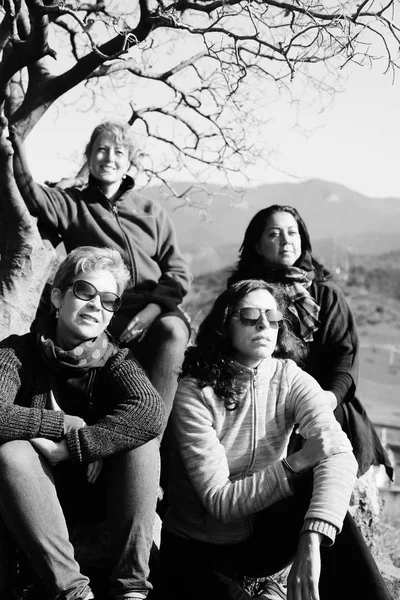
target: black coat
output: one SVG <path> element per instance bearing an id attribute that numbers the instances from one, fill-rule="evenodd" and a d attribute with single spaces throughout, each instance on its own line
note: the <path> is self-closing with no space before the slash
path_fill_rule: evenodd
<path id="1" fill-rule="evenodd" d="M 308 343 L 308 353 L 304 367 L 319 383 L 323 389 L 331 391 L 335 394 L 338 404 L 334 414 L 353 445 L 353 451 L 359 465 L 358 476 L 362 475 L 374 464 L 384 464 L 390 479 L 393 475 L 393 469 L 387 454 L 363 406 L 355 395 L 358 376 L 359 354 L 359 342 L 353 315 L 346 299 L 341 289 L 331 281 L 314 281 L 308 290 L 320 308 L 319 319 L 321 324 L 314 334 L 314 340 Z"/>

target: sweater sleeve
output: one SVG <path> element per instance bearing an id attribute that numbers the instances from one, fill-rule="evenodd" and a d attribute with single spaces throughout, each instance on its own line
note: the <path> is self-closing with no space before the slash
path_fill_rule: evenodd
<path id="1" fill-rule="evenodd" d="M 313 491 L 311 501 L 304 520 L 308 523 L 308 529 L 319 531 L 318 526 L 309 526 L 310 521 L 319 521 L 331 524 L 340 531 L 348 508 L 357 473 L 357 463 L 352 452 L 348 451 L 333 455 L 321 461 L 314 469 Z M 288 361 L 289 365 L 287 370 L 289 395 L 288 399 L 290 410 L 293 410 L 293 418 L 299 425 L 299 432 L 303 437 L 307 438 L 321 430 L 335 430 L 347 441 L 347 436 L 342 430 L 334 415 L 321 387 L 313 378 L 295 365 L 292 361 Z"/>
<path id="2" fill-rule="evenodd" d="M 227 523 L 242 519 L 269 506 L 293 493 L 285 470 L 280 460 L 267 465 L 260 471 L 249 476 L 233 480 L 230 476 L 230 471 L 224 446 L 218 438 L 213 423 L 212 413 L 202 392 L 192 379 L 183 379 L 179 385 L 172 413 L 172 419 L 176 443 L 182 460 L 191 482 L 206 511 L 222 522 Z"/>
<path id="3" fill-rule="evenodd" d="M 174 226 L 166 210 L 161 208 L 157 217 L 158 241 L 158 252 L 156 260 L 161 271 L 161 275 L 156 286 L 149 295 L 148 302 L 153 302 L 158 304 L 168 311 L 174 311 L 181 302 L 189 290 L 192 278 L 187 262 L 179 248 L 176 234 Z"/>
<path id="4" fill-rule="evenodd" d="M 100 387 L 94 391 L 93 403 L 97 401 L 95 394 L 106 392 L 109 396 L 107 402 L 109 409 L 107 413 L 92 425 L 68 432 L 65 437 L 72 462 L 83 463 L 92 462 L 116 453 L 134 449 L 157 437 L 164 429 L 166 422 L 166 412 L 163 401 L 143 370 L 125 350 L 121 350 L 118 354 L 107 363 L 100 378 Z"/>
<path id="5" fill-rule="evenodd" d="M 311 345 L 307 371 L 314 376 L 323 388 L 332 391 L 335 395 L 339 404 L 354 396 L 358 378 L 359 342 L 354 319 L 348 303 L 341 289 L 336 285 L 330 282 L 316 283 L 314 289 L 317 303 L 321 306 L 320 317 L 321 325 L 316 335 L 315 340 Z"/>
<path id="6" fill-rule="evenodd" d="M 37 407 L 25 406 L 17 404 L 17 400 L 22 401 L 26 395 L 28 405 L 32 399 L 32 375 L 30 363 L 31 359 L 29 354 L 32 350 L 25 342 L 26 336 L 18 336 L 14 335 L 3 340 L 0 346 L 0 443 L 16 440 L 28 440 L 35 437 L 42 437 L 56 441 L 60 440 L 63 434 L 64 420 L 63 413 Z"/>
<path id="7" fill-rule="evenodd" d="M 60 235 L 66 230 L 74 215 L 75 211 L 73 199 L 72 189 L 67 191 L 60 188 L 54 187 L 43 186 L 35 182 L 30 171 L 25 151 L 19 137 L 14 135 L 12 139 L 14 151 L 14 174 L 16 182 L 23 199 L 27 206 L 30 213 L 54 232 Z"/>

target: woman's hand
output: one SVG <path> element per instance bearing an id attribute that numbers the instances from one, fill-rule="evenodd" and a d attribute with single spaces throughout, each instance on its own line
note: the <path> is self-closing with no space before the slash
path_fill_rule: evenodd
<path id="1" fill-rule="evenodd" d="M 95 483 L 99 476 L 101 472 L 103 465 L 103 461 L 102 459 L 98 459 L 92 463 L 89 463 L 87 469 L 87 479 L 89 483 Z"/>
<path id="2" fill-rule="evenodd" d="M 161 314 L 161 308 L 158 304 L 150 303 L 133 318 L 120 336 L 120 342 L 127 344 L 134 340 L 142 341 L 147 333 L 148 329 L 159 314 Z"/>
<path id="3" fill-rule="evenodd" d="M 324 536 L 318 532 L 306 531 L 301 534 L 295 559 L 288 577 L 287 594 L 287 600 L 319 600 L 320 597 L 318 588 L 321 570 L 320 544 Z"/>
<path id="4" fill-rule="evenodd" d="M 68 448 L 65 440 L 61 440 L 60 442 L 55 442 L 51 440 L 44 438 L 33 438 L 29 441 L 34 447 L 50 464 L 54 466 L 61 462 L 70 458 Z"/>
<path id="5" fill-rule="evenodd" d="M 314 467 L 323 460 L 333 455 L 345 452 L 352 452 L 352 447 L 349 440 L 342 430 L 337 428 L 320 431 L 306 439 L 302 449 L 286 458 L 288 462 L 295 472 L 299 474 Z"/>
<path id="6" fill-rule="evenodd" d="M 338 404 L 337 398 L 335 394 L 331 391 L 327 390 L 324 390 L 324 391 L 329 402 L 331 406 L 332 410 L 334 410 L 337 408 Z"/>
<path id="7" fill-rule="evenodd" d="M 64 435 L 68 433 L 69 431 L 74 430 L 78 430 L 86 426 L 86 424 L 84 420 L 79 417 L 71 415 L 65 414 L 64 415 Z"/>

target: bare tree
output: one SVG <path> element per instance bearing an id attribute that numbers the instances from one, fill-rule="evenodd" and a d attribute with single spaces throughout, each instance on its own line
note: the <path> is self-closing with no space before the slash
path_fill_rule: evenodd
<path id="1" fill-rule="evenodd" d="M 103 81 L 127 102 L 127 120 L 153 143 L 161 147 L 160 159 L 154 163 L 144 156 L 140 164 L 150 179 L 155 178 L 167 184 L 171 169 L 192 171 L 202 165 L 206 174 L 211 166 L 228 174 L 240 164 L 254 161 L 261 148 L 247 136 L 252 124 L 251 103 L 256 101 L 256 91 L 270 82 L 280 90 L 290 90 L 296 76 L 319 90 L 328 89 L 339 72 L 350 62 L 367 65 L 378 59 L 385 59 L 385 70 L 395 74 L 397 65 L 400 31 L 395 21 L 395 0 L 331 1 L 323 4 L 316 0 L 175 0 L 140 0 L 136 3 L 119 0 L 4 0 L 1 4 L 0 43 L 0 252 L 0 337 L 26 330 L 32 319 L 52 262 L 51 246 L 44 243 L 18 192 L 13 178 L 12 149 L 8 136 L 10 130 L 24 140 L 47 110 L 75 86 L 84 86 L 87 100 L 95 103 Z M 152 103 L 139 90 L 153 85 Z"/>

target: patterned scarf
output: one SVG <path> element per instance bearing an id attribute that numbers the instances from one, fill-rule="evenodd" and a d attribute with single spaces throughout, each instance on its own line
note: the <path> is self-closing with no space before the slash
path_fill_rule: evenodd
<path id="1" fill-rule="evenodd" d="M 102 367 L 114 352 L 115 348 L 104 331 L 97 338 L 85 341 L 70 350 L 65 350 L 56 345 L 54 341 L 56 329 L 56 322 L 54 318 L 49 315 L 40 319 L 36 328 L 40 353 L 45 362 L 54 369 L 71 369 L 77 371 L 85 372 L 92 368 Z"/>
<path id="2" fill-rule="evenodd" d="M 116 346 L 112 343 L 105 332 L 101 333 L 97 338 L 85 341 L 70 350 L 65 350 L 56 345 L 54 341 L 56 336 L 56 321 L 53 315 L 47 315 L 40 318 L 35 325 L 35 329 L 40 356 L 50 370 L 51 387 L 55 394 L 56 400 L 61 409 L 70 414 L 80 415 L 86 420 L 88 405 L 91 397 L 97 369 L 102 367 L 117 350 Z"/>
<path id="3" fill-rule="evenodd" d="M 290 302 L 288 307 L 289 311 L 293 314 L 297 323 L 301 338 L 306 342 L 312 342 L 314 332 L 316 332 L 320 326 L 319 315 L 320 308 L 310 294 L 308 290 L 315 276 L 310 253 L 305 252 L 299 260 L 297 266 L 268 268 L 267 280 L 284 284 Z"/>

